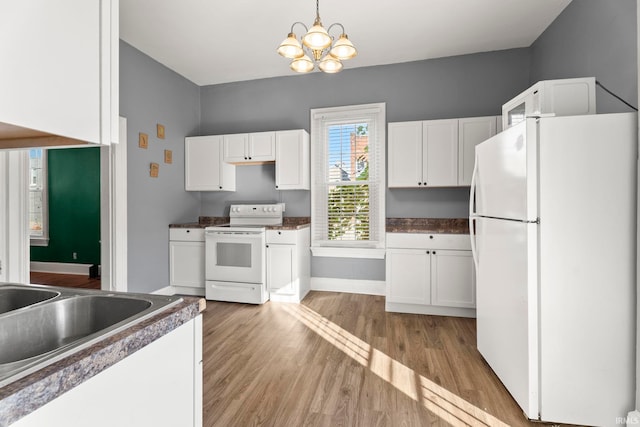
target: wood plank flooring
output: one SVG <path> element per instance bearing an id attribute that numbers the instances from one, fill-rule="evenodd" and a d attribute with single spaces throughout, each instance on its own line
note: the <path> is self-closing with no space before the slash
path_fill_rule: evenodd
<path id="1" fill-rule="evenodd" d="M 30 283 L 37 284 L 88 289 L 101 289 L 101 278 L 91 278 L 86 275 L 64 274 L 36 272 L 30 272 Z"/>
<path id="2" fill-rule="evenodd" d="M 269 302 L 261 306 L 208 301 L 204 316 L 204 426 L 449 426 L 542 425 L 530 423 L 476 350 L 475 319 L 385 313 L 384 297 L 312 291 L 301 305 Z"/>

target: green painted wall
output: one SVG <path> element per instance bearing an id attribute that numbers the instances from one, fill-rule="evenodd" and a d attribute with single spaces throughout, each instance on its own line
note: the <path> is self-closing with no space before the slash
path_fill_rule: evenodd
<path id="1" fill-rule="evenodd" d="M 31 247 L 31 261 L 92 264 L 100 264 L 100 147 L 91 148 L 53 149 L 48 151 L 48 195 L 49 217 L 49 247 Z M 77 259 L 73 259 L 73 252 L 77 252 Z"/>

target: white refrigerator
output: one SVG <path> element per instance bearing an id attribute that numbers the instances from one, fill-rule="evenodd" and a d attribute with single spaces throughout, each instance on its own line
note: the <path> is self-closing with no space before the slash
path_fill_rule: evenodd
<path id="1" fill-rule="evenodd" d="M 477 348 L 529 419 L 543 421 L 596 426 L 616 426 L 634 407 L 635 375 L 636 249 L 637 113 L 529 118 L 476 146 L 476 162 L 471 189 L 470 213 L 471 237 L 477 276 Z"/>

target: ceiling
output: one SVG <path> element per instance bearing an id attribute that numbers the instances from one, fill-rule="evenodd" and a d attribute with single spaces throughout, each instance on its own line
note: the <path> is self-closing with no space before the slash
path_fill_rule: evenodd
<path id="1" fill-rule="evenodd" d="M 316 2 L 312 0 L 120 0 L 120 35 L 123 40 L 198 85 L 206 85 L 297 74 L 290 70 L 288 60 L 278 55 L 275 50 L 286 37 L 293 23 L 300 20 L 309 28 L 315 17 Z M 358 57 L 345 62 L 345 70 L 360 67 L 412 61 L 480 52 L 530 46 L 572 0 L 397 0 L 382 3 L 360 0 L 320 0 L 320 16 L 325 28 L 336 21 L 343 24 L 347 34 L 358 50 Z M 301 35 L 298 25 L 297 36 Z"/>

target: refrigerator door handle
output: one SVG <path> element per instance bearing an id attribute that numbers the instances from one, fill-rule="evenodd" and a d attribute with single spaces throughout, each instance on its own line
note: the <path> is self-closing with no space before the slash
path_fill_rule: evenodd
<path id="1" fill-rule="evenodd" d="M 476 177 L 477 171 L 477 154 L 476 156 L 472 176 L 470 188 L 469 211 L 469 227 L 471 247 L 473 261 L 477 272 L 478 268 L 478 264 L 476 243 L 474 221 L 475 217 L 474 206 Z"/>

